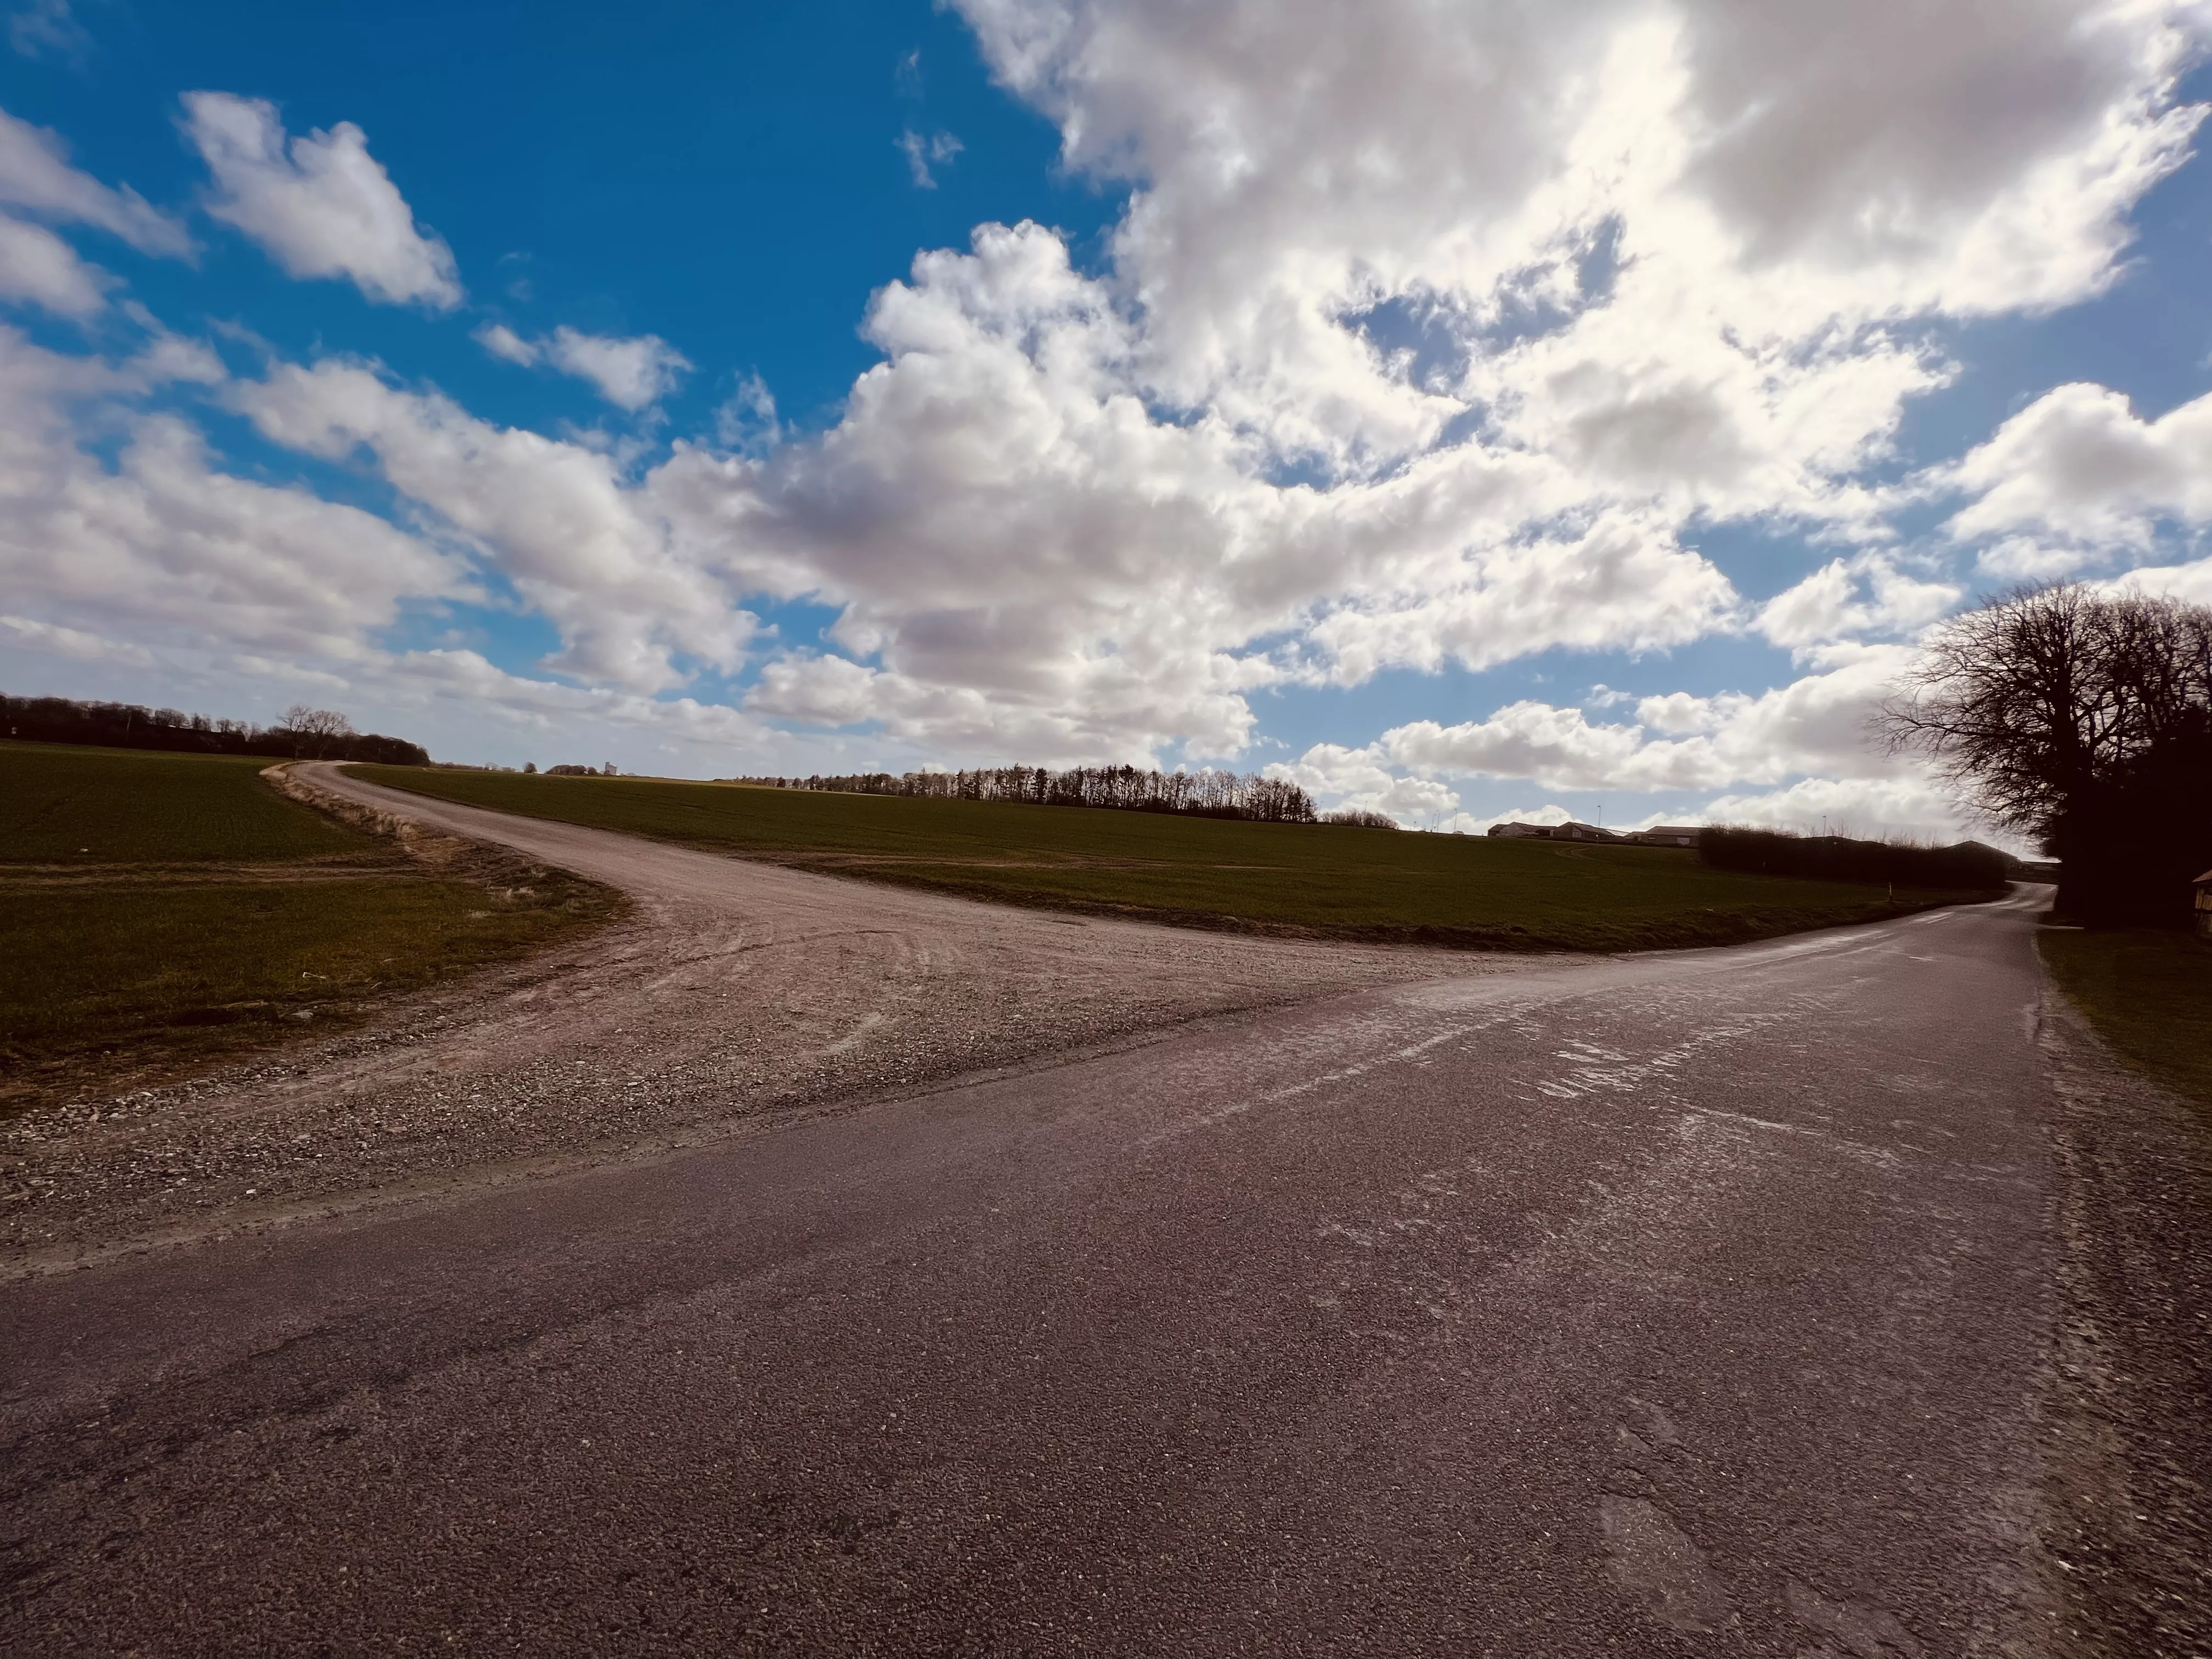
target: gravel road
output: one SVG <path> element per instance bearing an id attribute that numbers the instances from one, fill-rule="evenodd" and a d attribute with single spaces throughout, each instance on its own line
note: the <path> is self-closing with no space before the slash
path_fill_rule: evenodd
<path id="1" fill-rule="evenodd" d="M 534 1176 L 586 1163 L 746 1132 L 769 1122 L 1166 1030 L 1193 1019 L 1380 983 L 1527 969 L 1530 957 L 1310 943 L 1049 915 L 818 876 L 570 825 L 521 819 L 380 788 L 320 763 L 295 768 L 313 786 L 454 836 L 499 843 L 625 890 L 636 902 L 634 920 L 574 946 L 404 1003 L 373 1027 L 178 1086 L 35 1114 L 0 1125 L 0 1273 L 49 1270 L 143 1247 Z"/>
<path id="2" fill-rule="evenodd" d="M 1837 1659 L 2204 1653 L 2205 1164 L 2198 1127 L 2168 1097 L 2114 1075 L 2088 1038 L 2045 1005 L 2027 898 L 1755 946 L 1407 984 L 1206 1019 L 1137 1045 L 789 1121 L 670 1155 L 21 1280 L 0 1291 L 9 1646 L 21 1654 L 458 1650 L 540 1653 L 1754 1655 Z"/>

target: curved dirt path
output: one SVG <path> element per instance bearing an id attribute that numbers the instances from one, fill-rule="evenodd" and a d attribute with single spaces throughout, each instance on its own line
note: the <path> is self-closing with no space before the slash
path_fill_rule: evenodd
<path id="1" fill-rule="evenodd" d="M 296 769 L 315 787 L 438 831 L 500 844 L 625 890 L 636 903 L 633 918 L 579 944 L 404 1003 L 368 1029 L 172 1087 L 37 1114 L 5 1126 L 0 1151 L 9 1201 L 0 1270 L 38 1270 L 361 1204 L 439 1193 L 742 1132 L 771 1118 L 902 1092 L 1168 1029 L 1199 1018 L 1390 981 L 1510 971 L 1530 958 L 1227 935 L 1013 908 L 807 873 L 582 827 L 507 816 L 381 788 L 315 763 Z"/>

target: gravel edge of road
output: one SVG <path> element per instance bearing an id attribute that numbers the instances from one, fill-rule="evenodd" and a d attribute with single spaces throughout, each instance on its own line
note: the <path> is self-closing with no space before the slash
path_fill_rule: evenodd
<path id="1" fill-rule="evenodd" d="M 1118 951 L 1154 979 L 1159 950 L 1186 936 L 1210 959 L 1228 950 L 1269 983 L 1212 981 L 1206 995 L 1097 998 L 1051 1020 L 982 1021 L 976 1041 L 957 1049 L 890 1026 L 857 1047 L 849 1038 L 781 1067 L 762 1062 L 739 1087 L 685 1062 L 641 1094 L 621 1091 L 636 1069 L 625 1053 L 572 1045 L 597 1071 L 561 1074 L 543 1054 L 525 1072 L 474 1073 L 521 1129 L 516 1137 L 450 1097 L 441 1053 L 477 1060 L 490 1011 L 552 1004 L 563 983 L 597 975 L 588 995 L 607 1005 L 681 963 L 695 940 L 665 896 L 590 877 L 546 857 L 334 793 L 315 779 L 273 771 L 286 793 L 368 831 L 394 838 L 421 868 L 498 884 L 544 874 L 622 898 L 623 914 L 531 956 L 391 1000 L 360 1024 L 164 1085 L 46 1109 L 0 1124 L 0 1284 L 280 1228 L 467 1197 L 482 1191 L 659 1158 L 826 1112 L 853 1110 L 996 1076 L 1040 1070 L 1171 1035 L 1194 1024 L 1418 979 L 1528 969 L 1546 958 L 1224 937 L 1138 924 L 1144 951 Z M 548 1082 L 591 1084 L 598 1108 L 549 1111 Z M 962 915 L 1006 908 L 939 896 L 915 896 Z M 781 870 L 860 895 L 898 890 Z M 752 862 L 641 842 L 641 845 L 736 866 Z M 1072 924 L 1010 909 L 1023 928 Z M 311 1121 L 281 1119 L 296 1103 Z"/>
<path id="2" fill-rule="evenodd" d="M 2042 1534 L 2054 1578 L 2051 1600 L 2063 1623 L 2051 1650 L 2073 1659 L 2196 1659 L 2212 1653 L 2212 1127 L 2187 1102 L 2118 1061 L 2062 991 L 2046 981 L 2036 1033 L 2053 1085 L 2051 1137 L 2058 1174 L 2052 1200 L 2056 1307 L 2051 1376 L 2044 1408 L 2048 1451 Z"/>

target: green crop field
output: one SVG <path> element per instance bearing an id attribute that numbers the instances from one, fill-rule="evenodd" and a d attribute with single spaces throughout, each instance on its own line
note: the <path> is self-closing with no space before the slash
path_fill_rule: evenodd
<path id="1" fill-rule="evenodd" d="M 2144 931 L 2097 932 L 2051 929 L 2039 934 L 2043 956 L 2062 988 L 2079 1005 L 2114 1052 L 2146 1073 L 2212 1110 L 2212 944 L 2180 932 Z"/>
<path id="2" fill-rule="evenodd" d="M 605 828 L 821 870 L 1005 902 L 1143 915 L 1173 921 L 1494 948 L 1627 949 L 1723 943 L 1875 918 L 1978 895 L 1900 891 L 1893 903 L 1881 889 L 1716 872 L 1687 850 L 1548 843 L 1313 825 L 1268 824 L 1111 811 L 829 793 L 656 780 L 576 778 L 362 766 L 348 769 L 372 781 L 499 810 Z"/>
<path id="3" fill-rule="evenodd" d="M 193 756 L 0 742 L 0 863 L 114 863 L 289 860 L 360 854 L 374 842 L 278 794 L 258 780 L 266 758 Z"/>
<path id="4" fill-rule="evenodd" d="M 0 743 L 0 1113 L 166 1079 L 299 1033 L 359 1018 L 390 994 L 538 948 L 611 912 L 611 895 L 563 879 L 512 900 L 464 881 L 432 879 L 381 842 L 281 796 L 258 775 L 268 761 Z"/>

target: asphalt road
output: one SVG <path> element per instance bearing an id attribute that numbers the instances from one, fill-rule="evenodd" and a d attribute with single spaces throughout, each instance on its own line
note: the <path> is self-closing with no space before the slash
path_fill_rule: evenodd
<path id="1" fill-rule="evenodd" d="M 2052 1651 L 2058 1616 L 2036 1535 L 2051 1316 L 2050 1086 L 2033 1036 L 2040 988 L 2026 899 L 1761 945 L 1380 989 L 1212 1022 L 1064 1064 L 785 1125 L 714 1146 L 457 1201 L 287 1229 L 18 1283 L 0 1291 L 11 1652 L 411 1651 L 1937 1656 Z"/>

